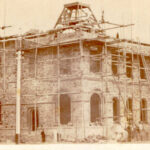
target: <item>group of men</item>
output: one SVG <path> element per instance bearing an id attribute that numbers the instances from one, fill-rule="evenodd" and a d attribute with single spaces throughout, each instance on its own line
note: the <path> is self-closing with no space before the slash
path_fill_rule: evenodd
<path id="1" fill-rule="evenodd" d="M 117 142 L 132 142 L 143 141 L 147 141 L 149 137 L 148 138 L 148 134 L 147 132 L 144 128 L 142 123 L 140 121 L 138 124 L 129 123 L 126 127 L 122 127 L 119 123 L 118 125 L 113 125 L 114 127 L 112 129 L 112 134 L 111 132 L 112 136 L 111 135 L 112 139 L 113 140 Z"/>

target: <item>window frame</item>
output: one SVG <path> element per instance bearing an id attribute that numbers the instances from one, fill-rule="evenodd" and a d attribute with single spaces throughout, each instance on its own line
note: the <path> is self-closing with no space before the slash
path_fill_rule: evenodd
<path id="1" fill-rule="evenodd" d="M 145 105 L 144 108 L 145 109 L 147 109 L 147 100 L 143 98 L 142 98 L 140 102 L 140 118 L 141 122 L 146 123 L 148 122 L 148 114 L 147 110 L 143 110 L 143 105 Z M 143 102 L 146 104 L 143 104 L 141 103 Z M 143 115 L 144 113 L 144 117 Z"/>
<path id="2" fill-rule="evenodd" d="M 120 123 L 120 102 L 118 98 L 116 97 L 114 97 L 113 100 L 113 122 L 116 123 Z M 116 106 L 115 107 L 117 107 L 117 111 L 114 111 L 114 105 L 114 104 L 118 105 Z M 116 100 L 116 104 L 115 102 Z M 117 115 L 116 116 L 116 114 L 117 114 Z"/>
<path id="3" fill-rule="evenodd" d="M 126 76 L 129 78 L 133 78 L 133 63 L 132 65 L 133 61 L 132 54 L 130 53 L 126 53 Z M 129 58 L 128 59 L 128 57 L 129 57 Z"/>
<path id="4" fill-rule="evenodd" d="M 102 101 L 100 95 L 96 93 L 93 93 L 90 98 L 90 122 L 94 124 L 96 124 L 99 125 L 97 124 L 101 125 L 102 121 Z M 92 106 L 92 101 L 96 99 L 93 98 L 92 100 L 92 96 L 93 97 L 96 96 L 99 104 L 97 105 L 98 107 L 98 118 L 96 119 L 97 118 L 94 119 L 92 118 L 93 108 L 95 110 Z M 91 120 L 93 119 L 93 121 Z"/>

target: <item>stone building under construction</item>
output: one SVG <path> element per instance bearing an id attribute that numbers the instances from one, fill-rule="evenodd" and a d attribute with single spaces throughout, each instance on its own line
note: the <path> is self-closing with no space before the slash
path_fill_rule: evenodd
<path id="1" fill-rule="evenodd" d="M 150 44 L 140 43 L 140 41 L 135 41 L 124 39 L 120 39 L 118 33 L 116 38 L 108 36 L 105 32 L 106 29 L 102 28 L 102 24 L 109 23 L 105 21 L 103 15 L 101 22 L 97 21 L 89 6 L 79 2 L 64 5 L 64 8 L 53 29 L 41 34 L 31 34 L 19 36 L 4 37 L 0 39 L 0 113 L 0 141 L 4 143 L 8 141 L 15 141 L 15 137 L 23 143 L 34 143 L 41 142 L 41 131 L 44 130 L 46 137 L 46 142 L 53 142 L 56 135 L 59 140 L 76 141 L 79 139 L 84 139 L 90 136 L 100 136 L 110 140 L 112 133 L 112 127 L 120 125 L 125 129 L 129 124 L 133 126 L 138 124 L 142 124 L 145 134 L 150 135 L 150 114 L 149 110 L 150 88 L 150 70 Z M 118 25 L 113 28 L 120 28 L 129 26 L 131 25 Z"/>

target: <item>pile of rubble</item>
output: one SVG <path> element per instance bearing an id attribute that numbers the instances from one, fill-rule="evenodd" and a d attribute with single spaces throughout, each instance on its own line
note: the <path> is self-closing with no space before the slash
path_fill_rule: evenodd
<path id="1" fill-rule="evenodd" d="M 73 140 L 65 139 L 61 139 L 61 143 L 107 143 L 107 140 L 109 140 L 105 137 L 98 135 L 91 135 L 83 139 L 77 139 Z"/>
<path id="2" fill-rule="evenodd" d="M 89 136 L 82 141 L 84 143 L 106 143 L 108 139 L 106 137 L 98 135 L 91 135 Z"/>

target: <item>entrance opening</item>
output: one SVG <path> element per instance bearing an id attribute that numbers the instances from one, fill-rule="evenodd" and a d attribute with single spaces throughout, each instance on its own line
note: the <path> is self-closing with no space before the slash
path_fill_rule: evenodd
<path id="1" fill-rule="evenodd" d="M 91 122 L 101 121 L 101 112 L 100 105 L 101 107 L 101 102 L 100 98 L 98 94 L 93 94 L 91 97 L 90 103 L 91 111 Z"/>
<path id="2" fill-rule="evenodd" d="M 63 124 L 68 124 L 71 120 L 71 102 L 69 96 L 65 94 L 61 95 L 60 96 L 60 123 Z"/>

